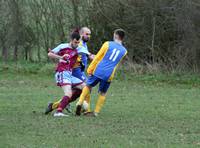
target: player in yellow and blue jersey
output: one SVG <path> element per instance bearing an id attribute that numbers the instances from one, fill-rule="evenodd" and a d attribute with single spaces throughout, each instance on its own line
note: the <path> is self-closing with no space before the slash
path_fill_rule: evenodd
<path id="1" fill-rule="evenodd" d="M 125 33 L 123 29 L 118 29 L 114 31 L 114 33 L 113 37 L 114 41 L 109 41 L 105 42 L 97 54 L 92 62 L 89 66 L 87 70 L 87 72 L 89 76 L 85 86 L 82 91 L 82 93 L 78 102 L 77 103 L 76 111 L 76 115 L 80 115 L 81 113 L 81 109 L 83 102 L 90 93 L 91 92 L 91 88 L 95 86 L 99 83 L 99 97 L 95 107 L 94 113 L 92 113 L 92 115 L 97 116 L 101 109 L 104 103 L 106 94 L 111 82 L 113 78 L 117 67 L 120 62 L 127 53 L 127 52 L 126 48 L 122 45 L 122 42 L 125 36 Z"/>
<path id="2" fill-rule="evenodd" d="M 73 70 L 72 75 L 84 81 L 86 81 L 87 78 L 84 71 L 85 71 L 85 68 L 87 68 L 88 58 L 91 60 L 92 60 L 94 55 L 89 52 L 88 48 L 87 43 L 90 39 L 91 33 L 90 29 L 87 27 L 82 27 L 79 32 L 81 37 L 81 39 L 78 49 L 79 57 L 81 61 L 82 64 L 79 63 L 81 62 L 76 62 L 78 63 L 74 66 Z"/>

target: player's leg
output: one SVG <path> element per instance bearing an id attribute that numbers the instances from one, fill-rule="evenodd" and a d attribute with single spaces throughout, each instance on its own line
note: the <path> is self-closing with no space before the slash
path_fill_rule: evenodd
<path id="1" fill-rule="evenodd" d="M 55 102 L 52 102 L 48 103 L 48 105 L 45 111 L 45 114 L 48 114 L 54 110 L 57 109 L 60 103 L 61 99 Z"/>
<path id="2" fill-rule="evenodd" d="M 85 82 L 86 82 L 87 78 L 87 77 L 84 72 L 84 71 L 81 70 L 81 67 L 77 67 L 79 68 L 74 68 L 72 72 L 72 74 L 73 76 L 78 78 Z M 87 112 L 90 112 L 91 111 L 90 106 L 90 102 L 91 98 L 90 100 L 90 94 L 88 94 L 85 99 L 85 100 L 88 104 L 88 108 Z M 78 95 L 77 99 L 79 97 Z"/>
<path id="3" fill-rule="evenodd" d="M 61 99 L 57 101 L 52 103 L 53 102 L 48 103 L 48 105 L 45 111 L 45 114 L 47 114 L 58 108 L 59 105 L 62 99 Z M 72 96 L 69 102 L 70 103 L 74 101 L 79 97 L 80 97 L 82 90 L 81 89 L 73 88 L 72 91 Z M 72 112 L 70 108 L 70 104 L 68 104 L 68 107 L 67 105 L 66 109 L 70 114 Z"/>
<path id="4" fill-rule="evenodd" d="M 68 116 L 62 113 L 63 111 L 69 103 L 70 100 L 72 95 L 72 90 L 71 85 L 63 85 L 65 86 L 61 86 L 64 92 L 64 95 L 61 101 L 60 102 L 59 107 L 58 105 L 57 112 L 53 114 L 55 115 L 53 116 Z"/>
<path id="5" fill-rule="evenodd" d="M 65 109 L 66 109 L 68 113 L 72 113 L 72 111 L 70 103 L 75 101 L 75 99 L 76 101 L 78 97 L 79 98 L 82 91 L 81 89 L 73 88 L 72 91 L 72 96 L 70 100 L 68 105 L 67 105 Z"/>
<path id="6" fill-rule="evenodd" d="M 51 112 L 55 109 L 59 107 L 58 106 L 61 100 L 58 100 L 58 101 L 51 103 L 53 102 L 48 103 L 48 105 L 46 109 L 45 110 L 45 114 L 49 114 Z M 64 84 L 62 84 L 63 80 L 62 77 L 63 79 L 63 72 L 56 72 L 55 77 L 55 81 L 56 79 L 57 86 L 60 86 Z"/>
<path id="7" fill-rule="evenodd" d="M 86 101 L 88 105 L 88 110 L 87 108 L 86 112 L 91 112 L 90 104 L 91 98 L 90 93 L 85 97 L 85 101 Z M 83 71 L 81 77 L 84 79 L 82 80 L 86 82 L 87 81 L 87 77 Z"/>
<path id="8" fill-rule="evenodd" d="M 82 92 L 82 90 L 77 88 L 72 88 L 72 96 L 70 102 L 70 103 L 75 101 L 78 97 L 79 98 Z"/>
<path id="9" fill-rule="evenodd" d="M 53 110 L 57 109 L 60 103 L 61 99 L 55 102 L 53 102 L 52 107 Z"/>
<path id="10" fill-rule="evenodd" d="M 73 88 L 72 91 L 72 96 L 70 100 L 69 99 L 69 103 L 74 102 L 78 97 L 80 97 L 82 90 L 81 89 Z M 52 103 L 49 103 L 48 108 L 48 110 L 52 110 L 50 112 L 58 108 L 61 101 L 61 99 L 57 101 Z M 70 105 L 71 104 L 68 104 L 66 108 L 66 110 L 69 112 L 67 113 L 72 113 L 72 111 Z"/>
<path id="11" fill-rule="evenodd" d="M 89 97 L 90 96 L 91 88 L 95 86 L 99 81 L 99 79 L 97 77 L 93 76 L 89 76 L 87 81 L 86 84 L 86 85 L 83 89 L 80 97 L 79 100 L 76 105 L 76 115 L 80 115 L 81 113 L 81 109 L 83 102 L 86 98 L 87 97 Z"/>
<path id="12" fill-rule="evenodd" d="M 76 100 L 81 94 L 83 89 L 85 86 L 86 85 L 84 81 L 76 77 L 72 76 L 72 80 L 73 92 L 72 101 Z"/>
<path id="13" fill-rule="evenodd" d="M 59 81 L 56 83 L 63 89 L 64 93 L 64 96 L 62 98 L 62 100 L 61 100 L 57 109 L 57 112 L 54 113 L 54 116 L 66 116 L 66 115 L 62 113 L 63 109 L 65 109 L 65 108 L 69 103 L 69 101 L 72 95 L 72 86 L 71 77 L 71 73 L 67 71 L 64 71 L 60 73 L 59 77 Z"/>
<path id="14" fill-rule="evenodd" d="M 98 115 L 101 109 L 104 104 L 106 98 L 106 94 L 108 89 L 110 85 L 110 82 L 107 82 L 102 80 L 100 81 L 99 92 L 99 96 L 95 107 L 94 114 L 96 117 Z"/>
<path id="15" fill-rule="evenodd" d="M 88 104 L 88 108 L 86 112 L 91 112 L 91 106 L 90 108 L 91 104 L 90 101 L 91 103 L 91 96 L 89 92 L 88 94 L 85 98 L 85 100 Z"/>
<path id="16" fill-rule="evenodd" d="M 89 86 L 85 86 L 83 89 L 81 94 L 79 100 L 76 105 L 76 115 L 80 115 L 81 114 L 81 110 L 84 99 L 85 101 L 86 95 L 87 97 L 90 93 L 91 87 Z"/>

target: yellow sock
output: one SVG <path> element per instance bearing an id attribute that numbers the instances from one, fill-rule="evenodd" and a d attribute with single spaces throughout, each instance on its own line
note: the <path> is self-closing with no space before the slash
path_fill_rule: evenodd
<path id="1" fill-rule="evenodd" d="M 54 102 L 52 106 L 53 111 L 54 110 L 57 109 L 59 105 L 61 100 Z"/>
<path id="2" fill-rule="evenodd" d="M 96 104 L 94 112 L 97 113 L 99 113 L 105 101 L 105 96 L 99 95 L 99 97 Z"/>
<path id="3" fill-rule="evenodd" d="M 86 85 L 83 89 L 78 102 L 77 101 L 77 105 L 82 105 L 84 100 L 85 100 L 86 96 L 90 95 L 90 90 Z"/>
<path id="4" fill-rule="evenodd" d="M 91 112 L 90 103 L 91 97 L 90 96 L 90 92 L 86 97 L 85 99 L 88 104 L 88 108 L 87 112 Z"/>

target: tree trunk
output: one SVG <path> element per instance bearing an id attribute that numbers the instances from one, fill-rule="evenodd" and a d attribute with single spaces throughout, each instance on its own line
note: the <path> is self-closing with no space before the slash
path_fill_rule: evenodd
<path id="1" fill-rule="evenodd" d="M 79 20 L 79 13 L 78 6 L 79 0 L 72 0 L 73 9 L 74 19 L 74 24 L 75 26 L 79 26 L 80 25 Z"/>
<path id="2" fill-rule="evenodd" d="M 152 30 L 152 35 L 151 48 L 151 52 L 152 56 L 151 54 L 152 58 L 152 62 L 154 65 L 155 59 L 155 51 L 154 47 L 155 41 L 155 37 L 156 23 L 156 18 L 157 17 L 153 16 Z"/>
<path id="3" fill-rule="evenodd" d="M 2 48 L 2 59 L 5 63 L 8 59 L 8 52 L 6 46 L 5 48 L 5 43 L 3 43 L 2 46 L 3 50 Z"/>
<path id="4" fill-rule="evenodd" d="M 14 49 L 13 59 L 16 63 L 18 59 L 18 46 L 16 44 L 14 48 Z"/>

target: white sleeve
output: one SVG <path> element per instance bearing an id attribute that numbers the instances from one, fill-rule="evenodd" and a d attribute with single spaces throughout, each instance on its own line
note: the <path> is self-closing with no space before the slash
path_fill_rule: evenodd
<path id="1" fill-rule="evenodd" d="M 61 44 L 59 45 L 52 50 L 52 52 L 57 53 L 62 49 L 68 47 L 68 44 Z"/>
<path id="2" fill-rule="evenodd" d="M 78 53 L 84 53 L 88 55 L 90 54 L 88 50 L 84 47 L 83 46 L 79 46 L 77 49 Z"/>

